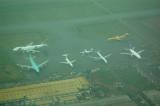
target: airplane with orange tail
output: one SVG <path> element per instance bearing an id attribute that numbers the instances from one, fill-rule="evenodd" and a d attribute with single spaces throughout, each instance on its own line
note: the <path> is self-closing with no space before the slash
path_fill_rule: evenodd
<path id="1" fill-rule="evenodd" d="M 124 33 L 126 34 L 119 35 L 112 37 L 111 37 L 106 40 L 115 40 L 119 41 L 122 40 L 128 36 L 128 33 Z"/>

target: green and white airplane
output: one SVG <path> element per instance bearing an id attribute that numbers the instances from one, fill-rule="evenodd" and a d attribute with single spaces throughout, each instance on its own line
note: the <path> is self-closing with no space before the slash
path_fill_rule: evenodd
<path id="1" fill-rule="evenodd" d="M 18 64 L 16 65 L 19 66 L 23 68 L 26 68 L 35 70 L 36 72 L 40 72 L 40 68 L 41 68 L 48 63 L 48 60 L 45 61 L 40 64 L 37 64 L 33 58 L 31 54 L 29 54 L 29 60 L 31 64 L 31 66 Z"/>

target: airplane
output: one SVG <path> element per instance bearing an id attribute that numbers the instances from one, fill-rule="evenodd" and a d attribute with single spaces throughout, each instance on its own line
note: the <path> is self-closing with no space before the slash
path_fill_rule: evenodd
<path id="1" fill-rule="evenodd" d="M 65 58 L 65 62 L 59 62 L 62 63 L 67 64 L 71 66 L 72 67 L 73 67 L 73 63 L 77 60 L 69 60 L 68 55 L 69 54 L 63 54 L 62 56 L 66 57 Z"/>
<path id="2" fill-rule="evenodd" d="M 38 45 L 33 45 L 33 42 L 29 43 L 28 45 L 21 47 L 17 47 L 13 48 L 13 51 L 17 51 L 30 52 L 34 53 L 37 52 L 41 52 L 39 51 L 34 49 L 40 48 L 45 46 L 49 46 L 46 44 L 42 43 Z"/>
<path id="3" fill-rule="evenodd" d="M 94 57 L 90 56 L 88 56 L 97 60 L 102 60 L 106 63 L 108 63 L 107 58 L 108 58 L 113 54 L 109 54 L 105 56 L 104 56 L 98 51 L 96 51 L 96 53 L 98 56 L 99 57 Z"/>
<path id="4" fill-rule="evenodd" d="M 48 60 L 45 61 L 40 64 L 37 64 L 34 60 L 31 54 L 29 54 L 29 60 L 31 64 L 31 66 L 18 64 L 16 65 L 19 66 L 22 68 L 26 68 L 35 70 L 36 72 L 40 72 L 40 68 L 44 66 L 44 65 L 48 63 Z"/>
<path id="5" fill-rule="evenodd" d="M 92 48 L 89 50 L 85 49 L 81 52 L 79 52 L 83 55 L 88 54 L 93 52 L 95 50 Z"/>
<path id="6" fill-rule="evenodd" d="M 133 49 L 135 48 L 132 48 L 128 49 L 124 49 L 130 52 L 128 53 L 121 53 L 119 54 L 131 55 L 129 56 L 134 56 L 139 59 L 141 59 L 142 58 L 140 54 L 145 51 L 143 50 L 141 50 L 137 52 Z"/>
<path id="7" fill-rule="evenodd" d="M 112 37 L 111 37 L 106 40 L 120 40 L 118 41 L 122 40 L 128 36 L 128 33 L 124 33 L 126 34 L 119 35 Z"/>

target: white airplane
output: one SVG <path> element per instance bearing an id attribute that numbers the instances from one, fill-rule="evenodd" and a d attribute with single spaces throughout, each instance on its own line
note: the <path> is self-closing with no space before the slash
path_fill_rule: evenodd
<path id="1" fill-rule="evenodd" d="M 128 53 L 121 53 L 119 54 L 131 55 L 129 56 L 134 56 L 139 59 L 141 59 L 142 58 L 140 54 L 145 51 L 143 50 L 141 50 L 137 52 L 133 49 L 135 48 L 132 48 L 128 49 L 124 49 L 130 52 Z"/>
<path id="2" fill-rule="evenodd" d="M 89 50 L 85 49 L 81 52 L 79 52 L 83 55 L 88 54 L 93 52 L 95 50 L 92 48 Z"/>
<path id="3" fill-rule="evenodd" d="M 37 52 L 41 52 L 39 51 L 34 49 L 40 48 L 45 46 L 49 46 L 46 44 L 42 43 L 38 45 L 33 45 L 33 42 L 29 43 L 28 45 L 21 47 L 17 47 L 13 48 L 13 51 L 17 51 L 30 52 L 34 53 Z"/>
<path id="4" fill-rule="evenodd" d="M 34 71 L 39 72 L 41 67 L 42 67 L 49 62 L 47 61 L 49 60 L 47 60 L 40 64 L 37 64 L 34 60 L 31 54 L 29 56 L 29 61 L 30 59 L 31 66 L 18 64 L 16 65 L 19 66 L 22 68 L 26 68 L 36 70 Z"/>
<path id="5" fill-rule="evenodd" d="M 67 64 L 71 66 L 72 67 L 73 67 L 73 63 L 77 60 L 69 60 L 68 55 L 69 54 L 63 54 L 62 56 L 66 57 L 65 58 L 65 62 L 59 62 L 62 63 Z"/>
<path id="6" fill-rule="evenodd" d="M 107 58 L 108 58 L 113 54 L 109 54 L 105 56 L 104 56 L 98 51 L 96 51 L 96 53 L 98 56 L 99 57 L 94 57 L 90 56 L 88 56 L 97 60 L 102 60 L 106 63 L 108 63 Z"/>

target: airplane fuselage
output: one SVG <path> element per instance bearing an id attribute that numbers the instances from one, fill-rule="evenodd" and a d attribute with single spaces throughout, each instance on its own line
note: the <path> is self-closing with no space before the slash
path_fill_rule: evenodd
<path id="1" fill-rule="evenodd" d="M 86 49 L 85 49 L 81 52 L 79 53 L 82 53 L 84 56 L 84 54 L 88 54 L 93 52 L 93 49 L 88 50 Z"/>
<path id="2" fill-rule="evenodd" d="M 29 54 L 29 59 L 31 63 L 33 69 L 37 72 L 41 71 L 40 70 L 38 66 L 33 59 L 34 58 L 30 55 Z"/>
<path id="3" fill-rule="evenodd" d="M 22 47 L 17 47 L 13 49 L 13 51 L 17 51 L 20 50 L 24 51 L 28 51 L 28 52 L 38 48 L 40 48 L 44 46 L 47 46 L 47 44 L 42 44 L 38 45 L 30 45 Z"/>
<path id="4" fill-rule="evenodd" d="M 141 58 L 140 54 L 133 50 L 134 49 L 130 49 L 128 50 L 132 53 L 130 54 L 133 55 L 139 59 L 141 59 Z"/>
<path id="5" fill-rule="evenodd" d="M 107 61 L 105 57 L 103 56 L 102 55 L 100 52 L 97 52 L 97 54 L 106 64 L 107 62 Z"/>
<path id="6" fill-rule="evenodd" d="M 36 48 L 35 46 L 28 46 L 24 47 L 20 47 L 21 50 L 27 50 L 25 51 L 29 50 L 28 51 L 32 50 Z"/>
<path id="7" fill-rule="evenodd" d="M 72 67 L 73 67 L 73 65 L 71 61 L 66 57 L 66 59 L 65 59 L 68 64 Z"/>
<path id="8" fill-rule="evenodd" d="M 36 49 L 37 48 L 40 48 L 44 46 L 47 46 L 47 44 L 42 44 L 38 45 L 34 45 Z"/>
<path id="9" fill-rule="evenodd" d="M 23 47 L 21 47 L 21 49 L 26 50 L 31 50 L 43 47 L 44 46 L 48 46 L 45 44 L 41 44 L 39 45 L 35 45 Z"/>
<path id="10" fill-rule="evenodd" d="M 107 39 L 110 40 L 123 40 L 126 36 L 127 38 L 128 33 L 125 33 L 125 34 L 117 36 L 115 36 Z"/>

